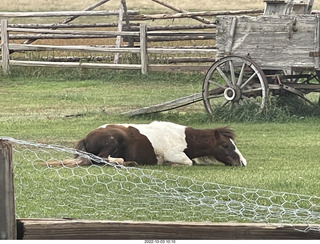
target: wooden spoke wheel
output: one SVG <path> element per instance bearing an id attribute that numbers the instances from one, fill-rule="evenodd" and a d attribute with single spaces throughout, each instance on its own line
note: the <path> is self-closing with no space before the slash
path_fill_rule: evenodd
<path id="1" fill-rule="evenodd" d="M 268 83 L 265 75 L 262 69 L 254 62 L 249 58 L 237 56 L 227 56 L 215 62 L 208 70 L 204 80 L 202 94 L 204 105 L 208 113 L 212 114 L 213 109 L 218 106 L 229 108 L 233 108 L 236 106 L 249 102 L 257 105 L 262 110 L 265 105 L 268 92 Z"/>

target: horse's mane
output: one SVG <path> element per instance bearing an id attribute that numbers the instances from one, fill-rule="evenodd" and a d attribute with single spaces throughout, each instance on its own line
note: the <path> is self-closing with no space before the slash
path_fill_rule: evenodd
<path id="1" fill-rule="evenodd" d="M 234 140 L 235 136 L 235 133 L 231 128 L 227 127 L 219 127 L 221 128 L 216 128 L 215 131 L 222 135 L 231 139 Z"/>

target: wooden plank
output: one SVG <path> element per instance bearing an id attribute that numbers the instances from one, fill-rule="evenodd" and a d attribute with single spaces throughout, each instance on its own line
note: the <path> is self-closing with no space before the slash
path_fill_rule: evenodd
<path id="1" fill-rule="evenodd" d="M 319 225 L 295 225 L 296 228 L 303 230 L 310 230 L 306 232 L 300 231 L 288 225 L 284 226 L 280 224 L 261 224 L 239 223 L 205 223 L 183 222 L 138 222 L 126 221 L 122 222 L 114 221 L 88 221 L 66 220 L 23 220 L 19 220 L 20 231 L 19 236 L 25 240 L 66 239 L 97 240 L 194 240 L 198 239 L 207 240 L 239 240 L 243 239 L 247 240 L 268 239 L 298 239 L 302 240 L 311 239 L 320 239 Z"/>
<path id="2" fill-rule="evenodd" d="M 14 196 L 13 174 L 12 157 L 12 147 L 9 142 L 4 140 L 0 140 L 0 200 L 0 239 L 12 240 L 17 238 L 15 213 Z"/>
<path id="3" fill-rule="evenodd" d="M 124 115 L 133 116 L 158 112 L 166 111 L 185 106 L 202 100 L 202 93 L 198 93 L 192 95 L 176 99 L 163 103 L 151 106 L 146 107 L 139 109 L 123 113 L 122 114 Z"/>
<path id="4" fill-rule="evenodd" d="M 316 24 L 317 26 L 315 30 L 315 40 L 314 38 L 315 47 L 314 52 L 318 52 L 319 54 L 320 50 L 320 18 L 317 18 L 317 24 Z M 316 69 L 320 69 L 320 56 L 316 57 L 314 57 L 315 67 Z"/>
<path id="5" fill-rule="evenodd" d="M 296 67 L 307 67 L 305 68 L 315 67 L 315 62 L 314 58 L 308 55 L 315 50 L 315 32 L 317 25 L 319 16 L 269 16 L 251 17 L 243 16 L 237 18 L 237 28 L 231 53 L 233 55 L 246 56 L 248 55 L 263 68 L 278 69 Z M 228 52 L 226 44 L 228 42 L 229 34 L 232 17 L 219 17 L 217 29 L 217 58 L 223 57 Z"/>

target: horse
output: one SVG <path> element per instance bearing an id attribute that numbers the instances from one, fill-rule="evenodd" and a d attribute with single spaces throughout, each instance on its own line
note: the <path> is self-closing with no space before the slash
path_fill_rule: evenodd
<path id="1" fill-rule="evenodd" d="M 246 166 L 247 162 L 234 143 L 235 132 L 228 127 L 224 127 L 213 129 L 197 129 L 169 122 L 159 121 L 154 121 L 148 124 L 105 124 L 88 133 L 86 137 L 78 141 L 75 146 L 76 151 L 83 151 L 97 156 L 112 164 L 131 165 L 178 165 L 193 166 L 193 159 L 207 157 L 217 160 L 228 166 Z M 76 153 L 75 158 L 81 157 Z M 88 162 L 83 164 L 90 164 Z"/>

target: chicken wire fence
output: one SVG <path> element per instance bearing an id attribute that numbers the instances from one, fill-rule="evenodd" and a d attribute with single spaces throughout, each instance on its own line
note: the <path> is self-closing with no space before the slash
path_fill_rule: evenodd
<path id="1" fill-rule="evenodd" d="M 101 220 L 168 221 L 219 222 L 232 222 L 273 223 L 292 226 L 299 231 L 320 230 L 320 197 L 227 185 L 209 182 L 202 182 L 186 177 L 148 168 L 130 167 L 111 164 L 96 156 L 60 146 L 35 143 L 9 138 L 0 138 L 11 142 L 13 146 L 14 182 L 15 193 L 16 213 L 17 218 L 67 218 Z M 100 165 L 94 164 L 85 166 L 77 165 L 68 165 L 63 162 L 74 159 L 74 154 L 78 154 L 82 157 L 99 161 Z M 307 225 L 300 230 L 300 224 Z"/>

